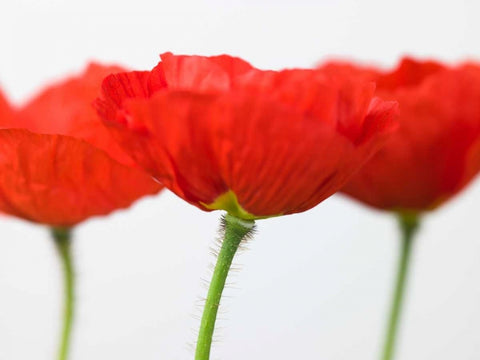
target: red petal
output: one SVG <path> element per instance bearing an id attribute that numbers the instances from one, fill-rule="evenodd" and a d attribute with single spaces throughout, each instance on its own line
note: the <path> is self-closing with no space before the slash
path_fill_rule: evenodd
<path id="1" fill-rule="evenodd" d="M 102 96 L 94 101 L 94 105 L 99 115 L 106 121 L 113 125 L 117 122 L 124 123 L 126 119 L 119 116 L 118 112 L 122 110 L 124 102 L 129 99 L 142 98 L 148 98 L 152 92 L 152 87 L 163 86 L 164 82 L 161 75 L 162 69 L 158 65 L 152 73 L 152 77 L 149 72 L 130 72 L 113 74 L 106 77 L 102 83 Z"/>
<path id="2" fill-rule="evenodd" d="M 426 79 L 436 73 L 444 70 L 447 68 L 441 64 L 434 61 L 418 61 L 409 57 L 402 59 L 395 71 L 380 74 L 376 80 L 378 89 L 395 91 L 403 87 L 413 87 L 419 85 Z"/>
<path id="3" fill-rule="evenodd" d="M 0 211 L 29 220 L 54 226 L 72 226 L 94 215 L 105 215 L 117 209 L 127 207 L 140 196 L 157 193 L 161 187 L 143 172 L 121 165 L 100 150 L 83 141 L 60 135 L 41 135 L 22 130 L 5 129 L 0 131 Z"/>
<path id="4" fill-rule="evenodd" d="M 400 86 L 395 92 L 384 88 L 378 89 L 385 97 L 398 99 L 400 106 L 400 130 L 390 138 L 385 145 L 345 188 L 345 192 L 369 204 L 380 208 L 393 209 L 428 210 L 445 201 L 464 187 L 480 169 L 479 155 L 474 153 L 480 149 L 478 143 L 480 139 L 480 70 L 447 69 L 433 73 L 430 77 L 426 75 L 423 82 L 415 86 Z M 417 67 L 413 73 L 417 74 Z"/>
<path id="5" fill-rule="evenodd" d="M 236 77 L 252 69 L 252 67 L 245 61 L 225 55 L 214 57 L 190 56 L 176 56 L 170 53 L 163 53 L 161 57 L 166 80 L 169 88 L 179 90 L 189 90 L 201 92 L 210 92 L 227 91 L 232 87 Z"/>
<path id="6" fill-rule="evenodd" d="M 277 102 L 291 108 L 293 111 L 302 113 L 306 116 L 311 116 L 316 117 L 321 121 L 334 127 L 336 126 L 336 121 L 337 103 L 339 95 L 338 88 L 333 87 L 324 74 L 320 72 L 316 72 L 309 70 L 287 70 L 279 72 L 275 71 L 261 71 L 256 69 L 245 74 L 237 79 L 236 87 L 242 91 L 251 93 L 254 96 L 270 97 L 271 101 Z"/>
<path id="7" fill-rule="evenodd" d="M 14 121 L 14 110 L 2 92 L 0 90 L 0 128 L 8 127 L 12 126 L 12 125 Z"/>
<path id="8" fill-rule="evenodd" d="M 120 148 L 105 128 L 92 105 L 93 101 L 100 93 L 100 85 L 103 78 L 113 72 L 121 71 L 123 69 L 116 67 L 108 67 L 92 63 L 84 73 L 48 87 L 37 96 L 20 109 L 15 121 L 15 128 L 23 128 L 39 133 L 69 135 L 82 139 L 103 150 L 119 162 L 126 164 L 133 165 L 132 160 Z"/>
<path id="9" fill-rule="evenodd" d="M 395 101 L 384 101 L 379 98 L 373 98 L 371 101 L 367 115 L 365 117 L 361 135 L 356 141 L 357 144 L 367 143 L 374 137 L 378 137 L 378 134 L 385 141 L 385 135 L 389 137 L 392 133 L 398 129 L 399 125 L 397 121 L 394 121 L 398 115 L 399 112 L 398 107 L 398 103 Z"/>
<path id="10" fill-rule="evenodd" d="M 302 70 L 295 69 L 281 71 L 264 71 L 254 70 L 237 79 L 237 87 L 245 91 L 263 96 L 268 96 L 271 100 L 287 106 L 307 116 L 312 116 L 333 127 L 337 127 L 338 131 L 355 143 L 361 134 L 364 120 L 368 110 L 375 88 L 373 83 L 365 80 L 361 81 L 336 81 L 329 71 Z"/>
<path id="11" fill-rule="evenodd" d="M 177 56 L 167 53 L 162 56 L 162 62 L 149 74 L 142 73 L 143 81 L 137 81 L 134 73 L 120 74 L 103 81 L 103 98 L 97 104 L 106 124 L 139 164 L 182 198 L 203 209 L 226 193 L 233 192 L 243 210 L 258 217 L 303 211 L 315 205 L 336 191 L 379 147 L 394 129 L 395 104 L 372 99 L 374 87 L 367 78 L 353 78 L 345 82 L 336 71 L 310 70 L 261 71 L 240 60 L 226 56 L 213 58 Z M 120 76 L 126 81 L 117 81 Z"/>
<path id="12" fill-rule="evenodd" d="M 179 92 L 158 93 L 148 100 L 127 101 L 127 110 L 134 123 L 141 122 L 148 131 L 142 134 L 118 127 L 113 128 L 137 161 L 174 192 L 191 203 L 202 208 L 201 203 L 210 204 L 219 196 L 230 190 L 235 193 L 241 206 L 248 212 L 258 216 L 269 216 L 306 210 L 329 196 L 338 189 L 366 158 L 364 151 L 357 149 L 349 140 L 319 120 L 302 114 L 280 104 L 263 99 L 259 96 L 236 94 L 213 96 Z"/>

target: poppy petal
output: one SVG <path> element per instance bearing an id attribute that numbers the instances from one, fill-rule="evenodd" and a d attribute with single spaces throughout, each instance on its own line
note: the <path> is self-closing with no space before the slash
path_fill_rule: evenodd
<path id="1" fill-rule="evenodd" d="M 105 215 L 116 209 L 128 207 L 131 203 L 143 195 L 157 193 L 161 187 L 143 172 L 120 164 L 102 151 L 83 141 L 66 136 L 37 134 L 21 129 L 2 129 L 0 133 L 0 211 L 29 220 L 54 226 L 72 226 L 94 215 Z"/>
<path id="2" fill-rule="evenodd" d="M 438 206 L 460 191 L 480 170 L 479 156 L 475 152 L 480 150 L 479 142 L 480 136 L 480 68 L 472 63 L 463 67 L 450 68 L 435 62 L 416 61 L 412 59 L 404 59 L 397 68 L 389 73 L 377 73 L 377 93 L 388 99 L 397 99 L 400 105 L 399 129 L 345 187 L 343 191 L 353 197 L 378 208 L 417 211 L 429 210 Z M 364 76 L 364 71 L 361 67 L 358 71 Z"/>
<path id="3" fill-rule="evenodd" d="M 188 90 L 202 92 L 212 92 L 227 91 L 233 87 L 236 78 L 241 75 L 248 72 L 252 69 L 251 65 L 240 59 L 224 55 L 213 57 L 191 56 L 176 56 L 171 53 L 164 53 L 161 56 L 165 78 L 169 88 L 173 90 Z"/>
<path id="4" fill-rule="evenodd" d="M 14 110 L 2 92 L 0 90 L 0 128 L 11 127 L 14 121 Z"/>
<path id="5" fill-rule="evenodd" d="M 307 117 L 275 102 L 245 94 L 238 94 L 234 97 L 193 94 L 186 92 L 158 93 L 149 100 L 128 101 L 125 108 L 133 122 L 141 121 L 148 132 L 140 133 L 128 128 L 114 128 L 123 144 L 139 163 L 178 195 L 195 205 L 204 209 L 232 190 L 242 210 L 257 217 L 270 216 L 294 212 L 306 210 L 332 194 L 348 177 L 361 162 L 359 158 L 366 155 L 358 154 L 354 144 L 336 130 L 312 117 Z M 371 122 L 375 124 L 384 119 L 372 117 Z"/>
<path id="6" fill-rule="evenodd" d="M 104 77 L 113 72 L 123 71 L 120 67 L 110 66 L 104 66 L 92 63 L 88 67 L 84 73 L 61 81 L 48 87 L 37 96 L 20 108 L 16 116 L 14 127 L 27 129 L 31 131 L 46 134 L 57 134 L 73 136 L 82 139 L 103 150 L 119 162 L 133 166 L 134 164 L 130 157 L 119 147 L 102 123 L 92 104 L 95 99 L 99 94 L 101 81 Z"/>
<path id="7" fill-rule="evenodd" d="M 209 58 L 196 56 L 176 56 L 168 53 L 162 55 L 162 62 L 149 74 L 165 81 L 165 86 L 147 94 L 132 84 L 105 80 L 102 87 L 102 97 L 97 102 L 97 107 L 106 124 L 125 150 L 148 172 L 183 199 L 204 210 L 224 209 L 236 216 L 251 219 L 299 212 L 311 208 L 339 189 L 348 179 L 382 144 L 395 127 L 396 103 L 386 103 L 378 99 L 372 101 L 374 86 L 366 79 L 343 82 L 338 74 L 325 71 L 295 69 L 280 71 L 261 71 L 238 59 L 226 56 Z M 126 73 L 119 75 L 134 82 L 135 73 Z M 117 102 L 117 93 L 126 94 Z M 134 89 L 131 93 L 122 89 Z M 102 111 L 109 107 L 114 111 Z"/>

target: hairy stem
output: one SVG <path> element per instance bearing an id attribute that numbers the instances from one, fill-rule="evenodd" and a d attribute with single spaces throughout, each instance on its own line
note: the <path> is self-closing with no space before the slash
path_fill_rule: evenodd
<path id="1" fill-rule="evenodd" d="M 395 343 L 398 330 L 407 279 L 408 272 L 414 237 L 419 225 L 419 219 L 417 214 L 413 213 L 400 213 L 398 219 L 402 235 L 401 244 L 401 251 L 398 265 L 396 281 L 390 312 L 383 351 L 381 360 L 392 360 L 394 356 Z"/>
<path id="2" fill-rule="evenodd" d="M 241 242 L 254 229 L 254 221 L 248 220 L 243 220 L 227 214 L 222 221 L 225 233 L 221 248 L 219 253 L 208 292 L 200 327 L 196 349 L 195 360 L 208 360 L 210 356 L 211 345 L 217 314 L 221 299 L 222 294 L 232 261 Z"/>
<path id="3" fill-rule="evenodd" d="M 68 357 L 73 319 L 74 309 L 74 276 L 71 252 L 71 230 L 68 228 L 52 228 L 51 231 L 58 254 L 61 260 L 63 270 L 64 282 L 64 298 L 63 321 L 63 328 L 59 345 L 57 359 L 60 360 L 66 360 Z"/>

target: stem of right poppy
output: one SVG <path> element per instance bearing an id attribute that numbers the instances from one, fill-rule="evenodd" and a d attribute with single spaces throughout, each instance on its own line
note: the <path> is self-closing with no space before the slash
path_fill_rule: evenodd
<path id="1" fill-rule="evenodd" d="M 417 213 L 401 213 L 397 215 L 402 235 L 401 251 L 398 265 L 396 283 L 391 306 L 386 336 L 381 360 L 392 360 L 394 356 L 395 344 L 403 302 L 411 255 L 414 237 L 419 225 L 419 218 Z"/>
<path id="2" fill-rule="evenodd" d="M 64 299 L 63 322 L 63 328 L 59 345 L 57 357 L 58 360 L 66 360 L 68 357 L 73 319 L 74 309 L 74 276 L 71 252 L 71 229 L 56 227 L 51 229 L 51 232 L 57 251 L 62 263 L 64 278 Z"/>
<path id="3" fill-rule="evenodd" d="M 211 344 L 218 310 L 222 294 L 231 265 L 236 252 L 242 240 L 253 231 L 255 222 L 251 220 L 243 220 L 228 214 L 222 219 L 224 231 L 224 237 L 213 274 L 205 304 L 198 337 L 195 356 L 195 360 L 208 360 L 210 357 Z"/>

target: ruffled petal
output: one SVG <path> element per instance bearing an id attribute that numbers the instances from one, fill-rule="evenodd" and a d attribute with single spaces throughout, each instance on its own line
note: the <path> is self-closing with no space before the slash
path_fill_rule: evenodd
<path id="1" fill-rule="evenodd" d="M 379 76 L 375 79 L 379 88 L 380 89 L 388 91 L 395 91 L 404 88 L 414 87 L 419 85 L 431 76 L 446 69 L 445 66 L 435 61 L 418 61 L 412 58 L 407 57 L 402 59 L 397 68 L 391 72 L 380 72 Z"/>
<path id="2" fill-rule="evenodd" d="M 119 67 L 91 64 L 84 73 L 48 87 L 37 96 L 19 109 L 18 113 L 15 118 L 14 128 L 24 128 L 34 132 L 45 134 L 57 134 L 73 136 L 82 139 L 103 150 L 116 160 L 124 164 L 134 165 L 133 161 L 117 144 L 106 129 L 92 105 L 93 101 L 100 95 L 100 83 L 104 77 L 114 72 L 123 71 Z"/>
<path id="3" fill-rule="evenodd" d="M 84 141 L 61 135 L 47 135 L 35 134 L 23 129 L 2 129 L 0 133 L 0 211 L 28 220 L 53 226 L 72 226 L 94 215 L 105 215 L 117 209 L 127 207 L 141 196 L 155 194 L 162 187 L 143 172 L 120 164 L 103 152 Z"/>
<path id="4" fill-rule="evenodd" d="M 470 66 L 469 71 L 465 68 L 447 69 L 435 63 L 421 62 L 416 64 L 411 60 L 402 62 L 399 69 L 393 72 L 403 83 L 393 90 L 379 86 L 378 93 L 387 98 L 396 98 L 400 105 L 400 124 L 398 132 L 389 139 L 386 144 L 345 187 L 344 192 L 370 205 L 385 209 L 405 209 L 419 211 L 431 209 L 440 205 L 461 190 L 480 170 L 479 156 L 474 153 L 479 150 L 480 124 L 480 72 Z M 409 79 L 417 77 L 419 71 L 423 71 L 422 82 L 414 85 Z M 408 74 L 409 68 L 413 73 Z"/>
<path id="5" fill-rule="evenodd" d="M 218 92 L 231 90 L 236 81 L 236 78 L 253 69 L 251 65 L 241 59 L 224 55 L 212 57 L 194 56 L 176 56 L 171 53 L 163 53 L 161 58 L 166 81 L 170 90 L 188 90 L 198 92 Z"/>
<path id="6" fill-rule="evenodd" d="M 336 74 L 328 71 L 304 70 L 293 69 L 280 71 L 264 71 L 256 70 L 248 72 L 237 80 L 237 89 L 261 96 L 267 96 L 273 101 L 282 104 L 303 115 L 313 117 L 337 130 L 356 144 L 363 128 L 363 122 L 368 111 L 375 88 L 374 82 L 365 80 L 347 81 L 343 78 L 339 81 Z"/>
<path id="7" fill-rule="evenodd" d="M 162 55 L 162 61 L 151 73 L 141 73 L 142 80 L 138 81 L 138 73 L 117 74 L 108 78 L 103 83 L 103 97 L 97 101 L 97 108 L 114 136 L 137 162 L 142 167 L 180 197 L 204 210 L 223 209 L 237 216 L 251 219 L 292 213 L 307 210 L 338 190 L 347 180 L 382 144 L 395 127 L 396 104 L 373 100 L 374 85 L 367 79 L 354 79 L 346 81 L 335 72 L 312 70 L 261 71 L 238 59 L 226 56 L 209 58 L 196 56 L 175 56 L 168 53 Z M 152 76 L 160 86 L 150 92 L 147 84 Z"/>
<path id="8" fill-rule="evenodd" d="M 271 216 L 307 210 L 335 192 L 364 161 L 367 155 L 356 149 L 355 145 L 335 129 L 312 117 L 308 117 L 281 104 L 248 94 L 203 95 L 186 92 L 163 92 L 145 100 L 132 100 L 126 103 L 125 111 L 130 115 L 126 127 L 112 127 L 122 144 L 143 167 L 178 195 L 198 207 L 206 209 L 221 196 L 232 191 L 242 209 L 258 217 Z M 144 125 L 145 131 L 139 132 L 127 125 L 139 122 Z"/>

